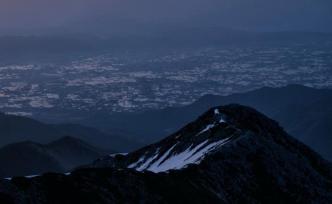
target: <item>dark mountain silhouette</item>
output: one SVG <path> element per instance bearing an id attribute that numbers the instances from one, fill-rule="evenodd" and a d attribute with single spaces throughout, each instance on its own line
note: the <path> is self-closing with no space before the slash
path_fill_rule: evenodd
<path id="1" fill-rule="evenodd" d="M 39 173 L 52 171 L 57 172 L 65 172 L 65 170 L 57 160 L 47 153 L 47 149 L 44 148 L 44 146 L 37 143 L 29 142 L 22 142 L 6 146 L 0 149 L 1 174 L 0 177 L 2 178 L 14 176 L 23 176 L 39 174 Z"/>
<path id="2" fill-rule="evenodd" d="M 8 145 L 0 149 L 0 178 L 15 176 L 22 176 L 33 175 L 51 171 L 54 172 L 60 172 L 64 173 L 79 165 L 82 165 L 93 161 L 99 157 L 107 154 L 106 152 L 90 145 L 78 139 L 70 137 L 64 137 L 46 145 L 27 141 Z"/>
<path id="3" fill-rule="evenodd" d="M 30 140 L 31 141 L 40 143 L 44 144 L 60 138 L 67 135 L 73 136 L 88 142 L 93 145 L 97 147 L 103 148 L 106 150 L 118 151 L 131 150 L 138 147 L 140 145 L 132 141 L 130 141 L 123 137 L 107 134 L 104 133 L 96 129 L 80 125 L 72 124 L 61 124 L 57 125 L 45 124 L 35 120 L 25 117 L 4 114 L 0 113 L 0 147 L 8 144 Z"/>
<path id="4" fill-rule="evenodd" d="M 332 203 L 332 165 L 305 145 L 290 136 L 274 121 L 261 114 L 253 109 L 238 105 L 228 105 L 211 109 L 196 120 L 163 140 L 126 155 L 118 155 L 105 157 L 96 161 L 90 165 L 75 171 L 68 175 L 50 173 L 30 179 L 22 177 L 18 177 L 11 180 L 4 180 L 0 182 L 0 198 L 2 203 L 152 203 Z"/>
<path id="5" fill-rule="evenodd" d="M 207 95 L 190 105 L 182 107 L 168 108 L 161 110 L 156 110 L 139 113 L 117 114 L 107 118 L 107 116 L 100 121 L 96 119 L 95 123 L 97 127 L 115 131 L 121 127 L 126 127 L 126 134 L 136 138 L 140 138 L 142 143 L 146 144 L 157 141 L 175 131 L 182 126 L 200 115 L 200 113 L 209 108 L 221 104 L 237 103 L 253 107 L 279 122 L 290 134 L 311 147 L 326 158 L 332 160 L 332 108 L 330 104 L 332 104 L 332 90 L 326 89 L 316 89 L 298 85 L 289 85 L 289 86 L 278 88 L 262 88 L 254 91 L 226 96 Z"/>

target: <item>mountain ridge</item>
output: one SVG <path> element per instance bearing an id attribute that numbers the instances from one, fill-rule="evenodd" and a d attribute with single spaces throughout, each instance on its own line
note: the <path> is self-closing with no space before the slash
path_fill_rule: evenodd
<path id="1" fill-rule="evenodd" d="M 106 203 L 234 203 L 330 203 L 332 199 L 332 169 L 331 164 L 305 145 L 290 136 L 274 121 L 251 108 L 237 105 L 230 105 L 213 108 L 191 123 L 158 143 L 153 144 L 126 155 L 115 155 L 96 161 L 92 165 L 83 167 L 66 175 L 56 174 L 46 174 L 32 178 L 17 177 L 9 181 L 0 181 L 0 196 L 3 200 L 18 203 L 42 203 L 50 201 L 57 203 L 69 202 L 74 203 L 89 203 L 93 202 Z M 160 173 L 154 173 L 150 170 L 138 169 L 151 158 L 150 162 L 154 163 L 161 158 L 159 167 L 183 152 L 191 144 L 207 139 L 213 141 L 219 141 L 232 135 L 235 129 L 239 137 L 204 153 L 204 157 L 199 163 L 193 162 L 180 168 L 161 169 Z M 142 165 L 134 166 L 127 166 L 139 160 Z M 161 149 L 156 159 L 151 152 L 156 152 Z M 173 143 L 179 141 L 176 147 L 172 148 Z M 215 126 L 210 127 L 212 121 Z M 177 137 L 179 133 L 182 137 Z"/>

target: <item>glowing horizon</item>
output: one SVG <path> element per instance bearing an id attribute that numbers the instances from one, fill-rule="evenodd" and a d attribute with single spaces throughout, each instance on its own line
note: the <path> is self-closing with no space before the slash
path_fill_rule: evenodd
<path id="1" fill-rule="evenodd" d="M 129 27 L 138 23 L 149 25 L 165 24 L 169 25 L 178 24 L 198 26 L 209 25 L 214 25 L 230 27 L 236 27 L 252 29 L 273 29 L 278 30 L 291 28 L 301 30 L 310 30 L 329 29 L 328 25 L 332 24 L 332 2 L 324 0 L 311 1 L 307 0 L 285 0 L 277 1 L 255 0 L 251 3 L 244 0 L 236 0 L 232 1 L 226 0 L 143 0 L 139 1 L 131 0 L 61 0 L 3 0 L 0 4 L 0 34 L 12 30 L 19 30 L 36 33 L 52 28 L 57 29 L 76 30 L 85 32 L 92 28 L 97 28 L 102 30 L 108 26 L 112 26 L 115 29 Z"/>

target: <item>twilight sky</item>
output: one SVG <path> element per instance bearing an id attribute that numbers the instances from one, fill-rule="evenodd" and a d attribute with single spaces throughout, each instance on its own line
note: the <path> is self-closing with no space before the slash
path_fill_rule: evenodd
<path id="1" fill-rule="evenodd" d="M 298 30 L 321 31 L 332 31 L 332 0 L 0 0 L 0 35 L 9 34 L 68 33 L 69 32 L 91 33 L 98 34 L 116 32 L 133 32 L 140 28 L 157 29 L 178 26 L 193 26 L 197 27 L 212 26 L 218 26 L 254 30 Z"/>

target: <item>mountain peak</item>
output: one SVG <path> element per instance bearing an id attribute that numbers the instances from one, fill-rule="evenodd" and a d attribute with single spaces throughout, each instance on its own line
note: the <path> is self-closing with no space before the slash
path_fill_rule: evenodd
<path id="1" fill-rule="evenodd" d="M 274 131 L 282 131 L 278 124 L 251 108 L 235 104 L 215 107 L 206 112 L 195 121 L 187 125 L 175 133 L 165 139 L 122 157 L 114 157 L 110 158 L 110 166 L 121 163 L 121 167 L 134 169 L 138 171 L 166 172 L 170 170 L 181 169 L 194 164 L 198 164 L 208 155 L 220 150 L 222 146 L 226 145 L 242 137 L 249 135 L 258 135 L 267 136 Z M 102 161 L 104 166 L 105 160 Z M 93 165 L 98 165 L 98 162 Z"/>
<path id="2" fill-rule="evenodd" d="M 246 129 L 254 132 L 255 133 L 267 132 L 274 131 L 282 131 L 282 129 L 277 122 L 274 121 L 252 108 L 245 106 L 237 104 L 231 104 L 229 105 L 216 107 L 211 110 L 209 111 L 212 112 L 215 108 L 219 109 L 220 113 L 224 115 L 224 117 L 226 117 L 228 122 L 241 129 Z"/>

